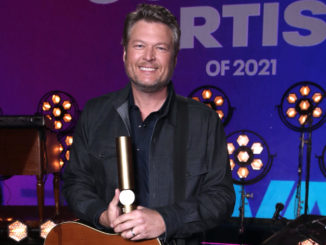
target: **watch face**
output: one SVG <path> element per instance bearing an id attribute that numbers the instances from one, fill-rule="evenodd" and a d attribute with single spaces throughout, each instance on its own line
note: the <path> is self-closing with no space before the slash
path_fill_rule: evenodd
<path id="1" fill-rule="evenodd" d="M 135 195 L 133 191 L 131 190 L 124 190 L 120 192 L 119 199 L 121 204 L 124 205 L 129 205 L 133 204 L 133 203 L 135 200 Z"/>

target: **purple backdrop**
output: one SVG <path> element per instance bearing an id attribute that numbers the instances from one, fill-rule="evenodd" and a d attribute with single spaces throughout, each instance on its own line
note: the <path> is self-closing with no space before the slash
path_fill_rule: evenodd
<path id="1" fill-rule="evenodd" d="M 162 4 L 170 9 L 180 19 L 182 31 L 181 49 L 173 81 L 178 93 L 187 96 L 195 89 L 203 85 L 215 86 L 223 90 L 229 98 L 235 110 L 229 124 L 224 128 L 227 134 L 240 129 L 254 130 L 265 138 L 272 154 L 276 154 L 271 170 L 263 180 L 255 184 L 246 186 L 246 191 L 254 193 L 254 198 L 247 200 L 246 217 L 271 217 L 276 203 L 280 201 L 286 203 L 286 208 L 281 214 L 293 219 L 295 186 L 297 175 L 299 133 L 290 130 L 281 122 L 276 109 L 285 90 L 296 82 L 308 80 L 326 88 L 325 78 L 326 26 L 326 1 L 309 0 L 297 1 L 258 1 L 250 0 L 218 1 L 174 0 L 158 1 L 145 1 L 145 2 Z M 81 110 L 87 100 L 122 87 L 128 82 L 123 70 L 121 39 L 124 17 L 131 10 L 141 1 L 130 0 L 102 1 L 59 0 L 45 1 L 39 0 L 19 1 L 1 0 L 0 5 L 0 79 L 1 83 L 0 96 L 0 105 L 5 115 L 26 114 L 35 114 L 40 98 L 50 90 L 61 90 L 73 95 Z M 325 179 L 318 166 L 316 155 L 321 155 L 325 143 L 326 127 L 324 125 L 313 132 L 311 181 L 312 181 L 310 212 L 318 214 L 326 214 L 326 199 L 322 191 L 325 187 Z M 5 205 L 36 205 L 35 178 L 14 176 L 2 184 Z M 53 205 L 51 175 L 46 182 L 46 205 Z M 268 63 L 268 71 L 260 75 L 261 65 L 256 72 L 254 66 L 263 60 Z M 235 186 L 237 192 L 239 205 L 239 186 Z M 234 215 L 239 215 L 236 207 Z M 244 68 L 240 69 L 242 63 Z"/>

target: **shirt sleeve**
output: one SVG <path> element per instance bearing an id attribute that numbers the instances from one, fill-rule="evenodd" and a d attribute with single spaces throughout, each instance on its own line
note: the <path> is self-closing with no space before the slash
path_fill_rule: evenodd
<path id="1" fill-rule="evenodd" d="M 70 159 L 66 165 L 62 176 L 63 182 L 62 190 L 69 207 L 70 207 L 77 217 L 90 223 L 98 228 L 104 228 L 99 224 L 98 220 L 102 212 L 107 209 L 107 205 L 103 199 L 99 197 L 95 181 L 92 167 L 88 152 L 88 125 L 87 104 L 82 114 L 74 131 L 74 141 L 70 153 Z"/>

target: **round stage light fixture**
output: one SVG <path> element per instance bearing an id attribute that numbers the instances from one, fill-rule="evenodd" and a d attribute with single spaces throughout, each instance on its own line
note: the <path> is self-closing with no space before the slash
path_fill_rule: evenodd
<path id="1" fill-rule="evenodd" d="M 69 94 L 65 92 L 61 91 L 50 91 L 43 96 L 39 101 L 38 106 L 37 113 L 46 116 L 50 120 L 52 124 L 50 128 L 53 131 L 57 133 L 67 132 L 73 129 L 78 119 L 79 113 L 79 109 L 77 103 L 73 97 Z"/>
<path id="2" fill-rule="evenodd" d="M 301 187 L 303 168 L 303 160 L 306 155 L 306 168 L 305 189 L 304 214 L 307 215 L 308 209 L 309 190 L 311 157 L 312 135 L 312 131 L 317 129 L 323 125 L 326 121 L 326 98 L 325 100 L 326 93 L 324 89 L 318 84 L 308 81 L 304 81 L 293 84 L 286 90 L 282 97 L 280 105 L 277 106 L 281 121 L 290 129 L 301 133 L 300 137 L 298 169 L 298 180 L 296 190 L 296 217 L 300 217 L 302 208 L 301 205 L 303 203 L 301 199 Z M 303 153 L 305 149 L 307 153 Z"/>
<path id="3" fill-rule="evenodd" d="M 263 178 L 267 174 L 270 169 L 272 164 L 273 158 L 269 151 L 269 148 L 263 137 L 256 133 L 250 130 L 239 130 L 232 133 L 227 136 L 227 145 L 231 168 L 233 181 L 237 184 L 252 184 L 257 182 Z"/>
<path id="4" fill-rule="evenodd" d="M 219 88 L 209 85 L 205 85 L 200 87 L 199 87 L 192 91 L 188 96 L 190 98 L 203 103 L 216 112 L 221 120 L 222 120 L 224 126 L 228 125 L 226 124 L 230 121 L 234 109 L 231 105 L 229 100 L 225 93 Z"/>
<path id="5" fill-rule="evenodd" d="M 278 112 L 281 119 L 284 124 L 291 129 L 300 132 L 305 131 L 310 131 L 314 130 L 318 128 L 325 122 L 326 118 L 326 102 L 325 98 L 326 94 L 324 89 L 317 84 L 309 81 L 305 81 L 296 83 L 286 90 L 281 100 L 281 104 L 278 107 Z"/>
<path id="6" fill-rule="evenodd" d="M 240 223 L 239 234 L 243 234 L 244 230 L 245 198 L 252 198 L 254 194 L 250 193 L 246 193 L 244 187 L 247 184 L 252 184 L 257 182 L 264 178 L 269 171 L 272 165 L 273 157 L 270 153 L 269 148 L 263 137 L 253 131 L 243 129 L 245 130 L 239 130 L 232 133 L 227 136 L 227 146 L 229 157 L 229 161 L 232 175 L 233 183 L 241 185 L 241 202 L 239 210 L 240 210 Z"/>

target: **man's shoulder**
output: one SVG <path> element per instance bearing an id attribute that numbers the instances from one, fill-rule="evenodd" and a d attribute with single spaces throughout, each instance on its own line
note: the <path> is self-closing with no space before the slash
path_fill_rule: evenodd
<path id="1" fill-rule="evenodd" d="M 87 101 L 84 109 L 90 110 L 89 109 L 93 110 L 95 109 L 106 108 L 121 103 L 121 102 L 126 100 L 126 98 L 127 98 L 125 89 L 121 89 L 119 90 L 107 93 L 103 95 L 95 97 Z"/>
<path id="2" fill-rule="evenodd" d="M 178 102 L 182 101 L 186 103 L 188 107 L 189 110 L 195 112 L 197 111 L 199 113 L 214 113 L 214 110 L 213 110 L 205 104 L 194 99 L 188 97 L 180 96 L 182 95 L 177 95 L 176 97 Z"/>

